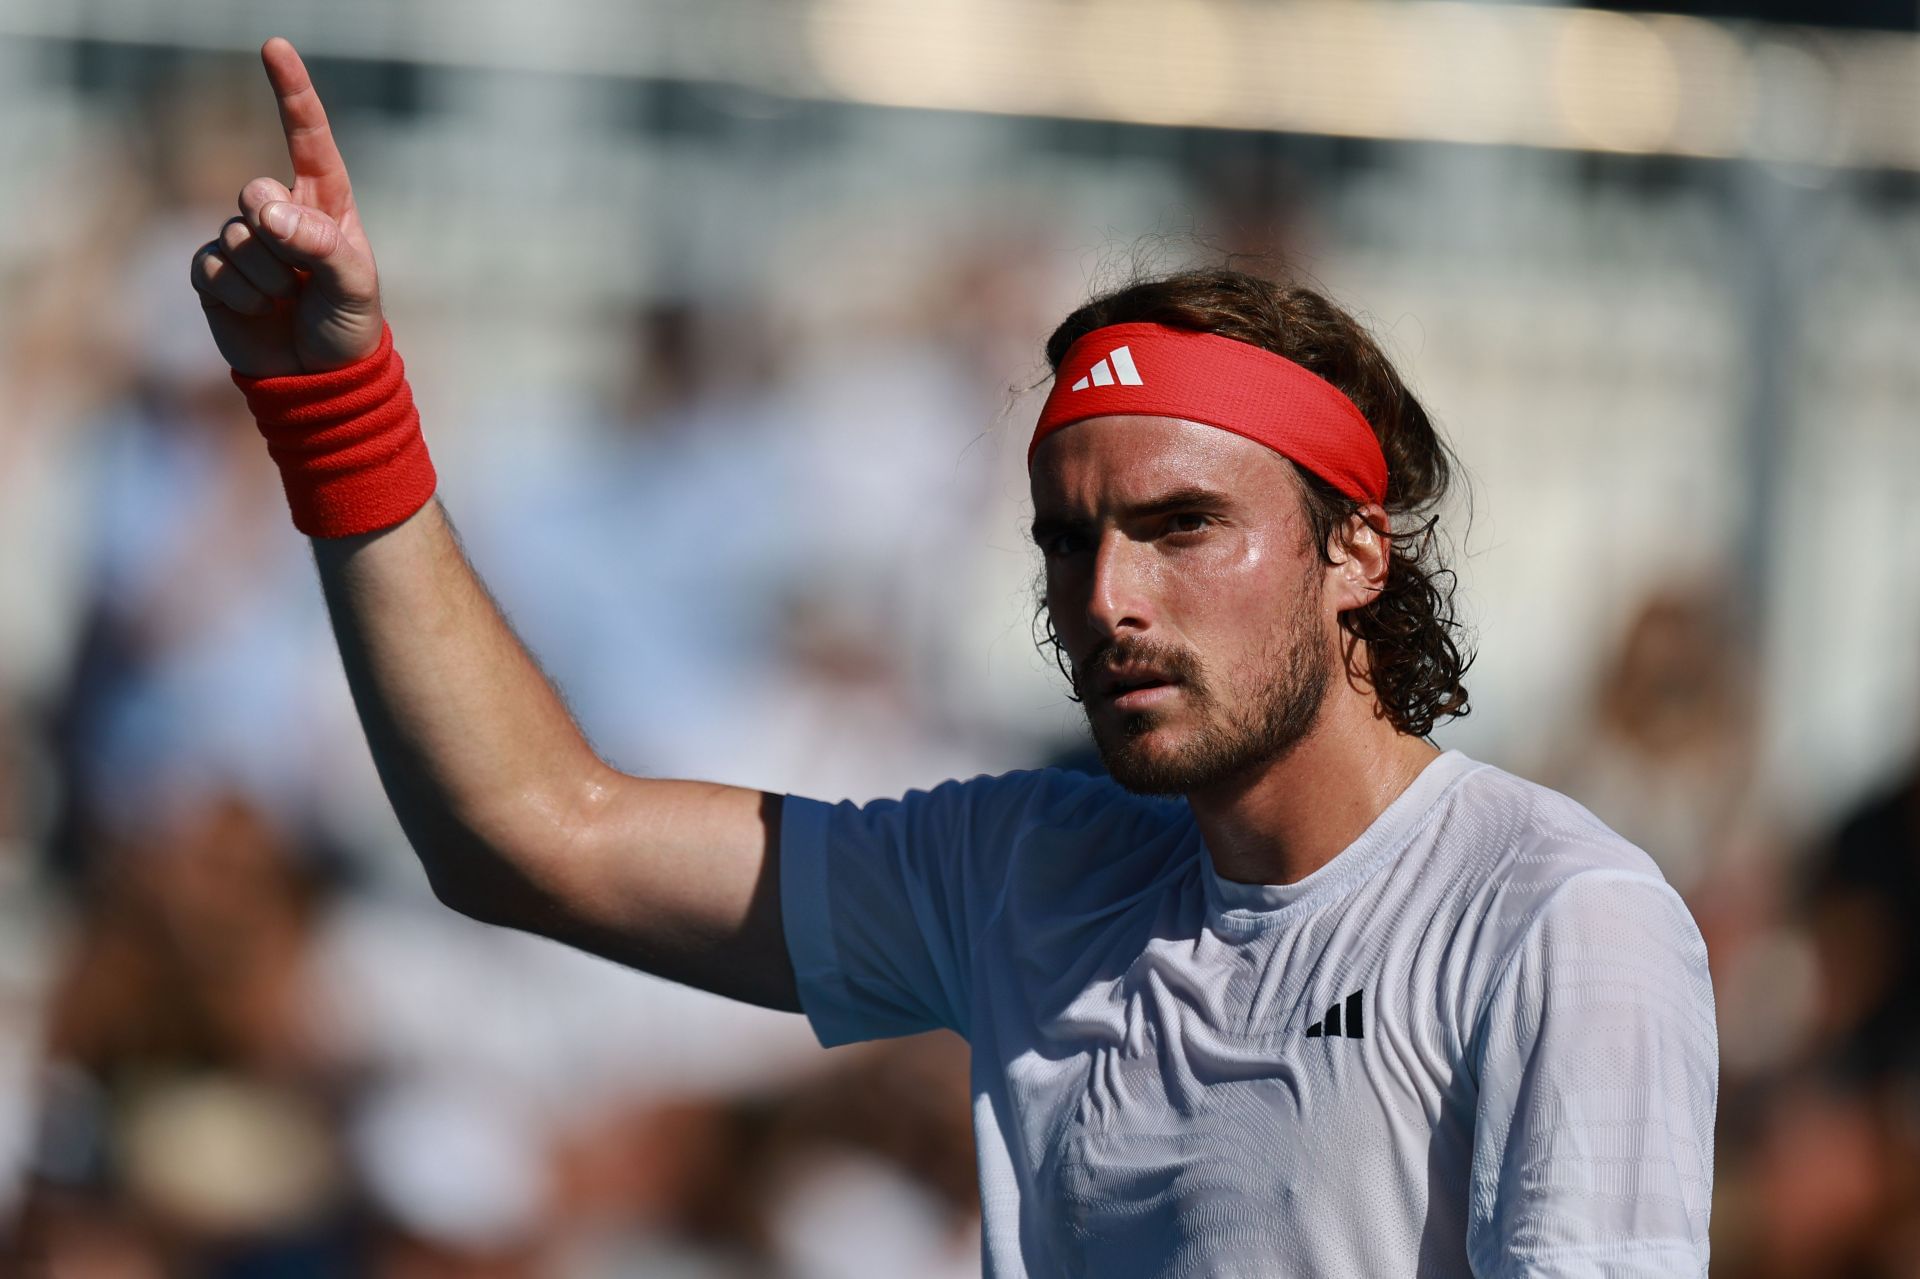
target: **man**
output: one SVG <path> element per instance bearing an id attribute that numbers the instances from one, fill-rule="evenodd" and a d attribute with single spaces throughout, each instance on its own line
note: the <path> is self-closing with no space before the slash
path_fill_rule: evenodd
<path id="1" fill-rule="evenodd" d="M 248 182 L 236 217 L 192 259 L 210 325 L 280 464 L 297 526 L 310 533 L 352 691 L 389 796 L 441 899 L 475 917 L 543 933 L 711 991 L 808 1015 L 823 1044 L 950 1026 L 971 1041 L 987 1269 L 991 1275 L 1704 1275 L 1718 1060 L 1704 949 L 1687 911 L 1650 861 L 1569 800 L 1427 742 L 1431 723 L 1466 706 L 1445 590 L 1418 516 L 1445 492 L 1447 456 L 1425 414 L 1359 326 L 1318 295 L 1223 271 L 1153 280 L 1087 304 L 1048 343 L 1056 381 L 1032 441 L 1030 469 L 1050 625 L 1113 780 L 1047 770 L 957 782 L 862 807 L 619 774 L 597 758 L 468 568 L 433 495 L 434 477 L 380 309 L 374 262 L 320 104 L 290 44 L 262 48 L 291 149 L 296 183 Z"/>

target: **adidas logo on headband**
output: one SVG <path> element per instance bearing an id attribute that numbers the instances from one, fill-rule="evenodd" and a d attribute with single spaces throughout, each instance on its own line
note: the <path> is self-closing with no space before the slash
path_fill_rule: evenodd
<path id="1" fill-rule="evenodd" d="M 1115 348 L 1093 365 L 1088 375 L 1072 384 L 1071 390 L 1078 391 L 1086 389 L 1090 386 L 1109 386 L 1117 382 L 1122 385 L 1137 386 L 1145 384 L 1134 364 L 1128 345 L 1122 345 Z"/>

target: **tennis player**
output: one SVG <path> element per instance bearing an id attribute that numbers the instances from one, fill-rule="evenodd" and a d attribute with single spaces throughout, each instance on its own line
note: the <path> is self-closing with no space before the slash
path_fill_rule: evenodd
<path id="1" fill-rule="evenodd" d="M 1464 664 L 1422 516 L 1445 492 L 1448 456 L 1421 407 L 1361 328 L 1318 294 L 1222 270 L 1149 281 L 1094 300 L 1071 315 L 1047 343 L 1056 378 L 1031 440 L 1030 475 L 1052 633 L 1111 779 L 1048 769 L 951 782 L 865 806 L 622 774 L 599 760 L 471 571 L 448 523 L 378 293 L 375 263 L 320 102 L 293 47 L 277 37 L 261 50 L 292 152 L 293 188 L 259 177 L 242 188 L 238 215 L 192 256 L 193 287 L 280 468 L 296 526 L 311 536 L 343 661 L 384 786 L 441 899 L 476 918 L 535 931 L 726 996 L 806 1014 L 824 1045 L 949 1026 L 970 1041 L 986 1272 L 993 1276 L 1611 1277 L 1705 1275 L 1717 1081 L 1714 1011 L 1701 935 L 1650 859 L 1567 798 L 1427 741 L 1435 720 L 1465 710 Z"/>

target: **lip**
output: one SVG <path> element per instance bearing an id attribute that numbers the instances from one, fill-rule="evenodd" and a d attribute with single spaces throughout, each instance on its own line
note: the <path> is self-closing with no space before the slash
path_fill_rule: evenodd
<path id="1" fill-rule="evenodd" d="M 1171 696 L 1179 681 L 1151 664 L 1143 662 L 1130 662 L 1101 670 L 1099 680 L 1099 692 L 1118 709 L 1125 711 L 1150 708 Z"/>
<path id="2" fill-rule="evenodd" d="M 1178 694 L 1180 686 L 1175 683 L 1162 683 L 1110 695 L 1114 708 L 1125 711 L 1134 711 L 1148 709 L 1161 704 Z"/>

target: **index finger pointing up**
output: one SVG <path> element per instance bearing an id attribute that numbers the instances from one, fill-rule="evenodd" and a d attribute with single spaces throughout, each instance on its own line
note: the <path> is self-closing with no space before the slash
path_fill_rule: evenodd
<path id="1" fill-rule="evenodd" d="M 295 202 L 317 208 L 337 219 L 351 206 L 351 190 L 346 167 L 336 145 L 321 101 L 298 53 L 287 39 L 275 36 L 262 45 L 261 57 L 275 94 L 293 169 L 294 180 L 291 191 Z"/>

